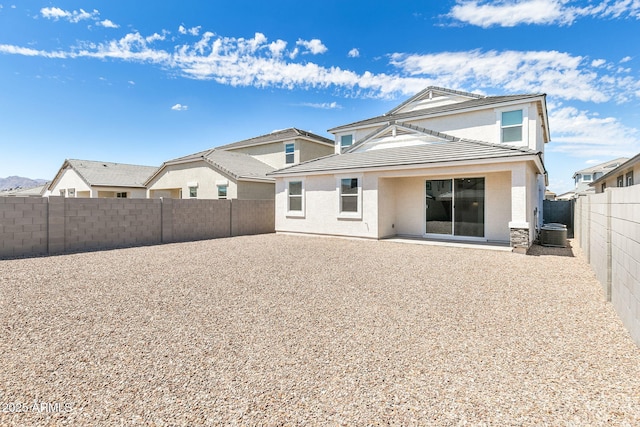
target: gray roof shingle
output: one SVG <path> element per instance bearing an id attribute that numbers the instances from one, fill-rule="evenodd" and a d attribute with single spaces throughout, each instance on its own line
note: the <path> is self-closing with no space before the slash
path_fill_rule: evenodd
<path id="1" fill-rule="evenodd" d="M 334 140 L 330 139 L 305 131 L 295 128 L 289 128 L 283 130 L 271 132 L 271 133 L 236 142 L 217 147 L 216 148 L 220 150 L 228 150 L 273 142 L 300 137 L 306 137 L 325 144 L 334 145 Z"/>
<path id="2" fill-rule="evenodd" d="M 387 168 L 391 167 L 435 164 L 437 163 L 506 158 L 537 155 L 538 153 L 532 150 L 510 146 L 493 144 L 477 141 L 466 140 L 453 137 L 451 139 L 436 143 L 412 146 L 407 146 L 339 154 L 335 154 L 275 171 L 269 174 L 273 176 L 282 176 L 290 174 L 318 172 L 326 172 L 353 169 Z"/>
<path id="3" fill-rule="evenodd" d="M 95 186 L 136 187 L 145 187 L 145 181 L 159 168 L 152 166 L 146 166 L 107 162 L 95 161 L 73 159 L 69 159 L 65 161 L 90 185 Z"/>

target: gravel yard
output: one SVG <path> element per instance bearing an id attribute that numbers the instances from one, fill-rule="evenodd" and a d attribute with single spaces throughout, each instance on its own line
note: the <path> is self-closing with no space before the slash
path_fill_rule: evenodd
<path id="1" fill-rule="evenodd" d="M 50 257 L 0 261 L 0 425 L 444 425 L 640 425 L 640 352 L 610 307 L 578 247 L 571 250 L 536 248 L 530 256 L 474 249 L 272 234 Z"/>

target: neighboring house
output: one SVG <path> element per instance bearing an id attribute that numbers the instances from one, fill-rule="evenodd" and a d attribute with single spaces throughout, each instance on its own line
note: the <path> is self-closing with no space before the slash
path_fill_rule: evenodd
<path id="1" fill-rule="evenodd" d="M 555 200 L 561 200 L 559 201 L 567 200 L 571 200 L 576 198 L 576 194 L 574 190 L 572 190 L 567 192 L 566 192 L 556 196 Z"/>
<path id="2" fill-rule="evenodd" d="M 606 188 L 617 187 L 624 187 L 636 185 L 640 179 L 640 153 L 632 158 L 622 163 L 615 168 L 610 170 L 605 174 L 596 179 L 590 184 L 596 193 L 602 193 Z"/>
<path id="3" fill-rule="evenodd" d="M 575 182 L 575 188 L 574 192 L 576 197 L 587 194 L 594 193 L 595 189 L 590 185 L 595 181 L 629 159 L 627 158 L 619 158 L 614 160 L 613 160 L 580 170 L 574 173 L 573 178 Z"/>
<path id="4" fill-rule="evenodd" d="M 146 198 L 146 188 L 144 183 L 152 173 L 156 171 L 157 167 L 85 160 L 67 159 L 47 188 L 47 195 L 83 198 Z"/>
<path id="5" fill-rule="evenodd" d="M 0 196 L 26 197 L 42 197 L 45 193 L 49 184 L 50 183 L 46 183 L 46 184 L 34 187 L 13 189 L 11 190 L 0 191 Z"/>
<path id="6" fill-rule="evenodd" d="M 333 153 L 335 144 L 332 140 L 294 128 L 289 128 L 182 157 L 165 162 L 147 181 L 148 197 L 211 199 L 275 199 L 275 179 L 266 174 L 277 169 Z"/>
<path id="7" fill-rule="evenodd" d="M 549 200 L 552 201 L 556 200 L 557 196 L 557 194 L 549 190 L 546 190 L 545 193 L 545 200 Z"/>
<path id="8" fill-rule="evenodd" d="M 379 238 L 402 236 L 474 241 L 505 242 L 522 252 L 532 244 L 542 223 L 542 206 L 547 180 L 543 159 L 544 145 L 550 140 L 545 94 L 533 94 L 502 96 L 487 96 L 435 87 L 429 87 L 384 115 L 331 129 L 336 138 L 336 149 L 333 155 L 275 171 L 268 175 L 276 178 L 276 231 Z"/>

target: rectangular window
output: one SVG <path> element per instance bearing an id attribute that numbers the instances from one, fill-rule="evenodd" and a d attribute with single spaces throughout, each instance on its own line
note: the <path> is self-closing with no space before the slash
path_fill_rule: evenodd
<path id="1" fill-rule="evenodd" d="M 116 198 L 127 198 L 127 193 L 125 192 L 117 192 L 116 194 Z"/>
<path id="2" fill-rule="evenodd" d="M 601 186 L 601 192 L 604 192 L 606 188 L 606 183 L 602 183 Z"/>
<path id="3" fill-rule="evenodd" d="M 59 189 L 59 194 L 61 197 L 65 197 L 65 189 L 61 189 L 60 191 Z"/>
<path id="4" fill-rule="evenodd" d="M 582 181 L 585 182 L 591 182 L 592 180 L 592 175 L 590 174 L 586 174 L 582 175 Z"/>
<path id="5" fill-rule="evenodd" d="M 288 184 L 288 211 L 299 212 L 303 212 L 303 185 L 302 181 L 290 181 Z"/>
<path id="6" fill-rule="evenodd" d="M 358 213 L 359 199 L 359 183 L 357 178 L 345 178 L 340 180 L 340 212 L 354 213 Z"/>
<path id="7" fill-rule="evenodd" d="M 619 177 L 618 175 L 616 182 L 617 180 L 617 187 L 623 187 L 624 185 L 624 176 L 620 175 Z"/>
<path id="8" fill-rule="evenodd" d="M 293 143 L 287 143 L 289 144 L 285 144 L 285 158 L 286 164 L 293 164 L 295 161 L 295 144 Z"/>
<path id="9" fill-rule="evenodd" d="M 197 198 L 197 187 L 189 187 L 189 197 L 192 198 Z"/>
<path id="10" fill-rule="evenodd" d="M 631 186 L 634 185 L 633 182 L 633 171 L 626 173 L 626 184 L 627 186 Z"/>
<path id="11" fill-rule="evenodd" d="M 217 188 L 218 199 L 227 199 L 227 192 L 228 186 L 226 185 L 218 185 Z"/>
<path id="12" fill-rule="evenodd" d="M 75 197 L 75 188 L 69 188 L 68 191 L 68 196 L 71 197 Z"/>
<path id="13" fill-rule="evenodd" d="M 353 135 L 342 135 L 340 144 L 342 148 L 350 146 L 353 144 Z"/>
<path id="14" fill-rule="evenodd" d="M 513 111 L 502 112 L 501 121 L 502 142 L 515 142 L 522 141 L 523 117 L 522 109 Z"/>

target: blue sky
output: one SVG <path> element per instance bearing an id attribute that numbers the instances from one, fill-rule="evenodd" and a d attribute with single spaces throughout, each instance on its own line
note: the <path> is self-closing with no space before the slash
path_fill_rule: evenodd
<path id="1" fill-rule="evenodd" d="M 552 141 L 546 147 L 546 164 L 550 177 L 550 189 L 559 193 L 571 189 L 573 171 L 621 156 L 632 156 L 640 152 L 640 0 L 536 0 L 368 1 L 350 0 L 296 1 L 164 1 L 154 3 L 123 1 L 0 1 L 0 178 L 12 175 L 51 179 L 67 157 L 157 166 L 168 159 L 292 126 L 328 136 L 327 129 L 383 113 L 430 84 L 492 95 L 519 93 L 547 93 Z"/>

